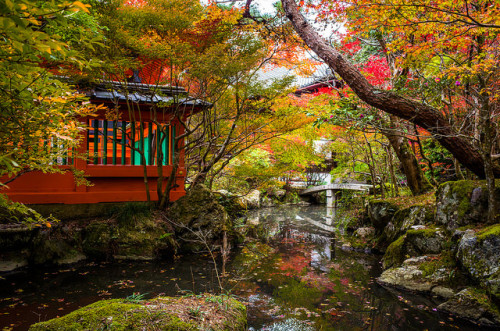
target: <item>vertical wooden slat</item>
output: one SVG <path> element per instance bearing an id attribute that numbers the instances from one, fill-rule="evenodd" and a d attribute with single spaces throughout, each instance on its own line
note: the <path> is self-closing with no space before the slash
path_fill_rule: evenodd
<path id="1" fill-rule="evenodd" d="M 175 162 L 175 155 L 176 149 L 175 151 L 176 137 L 176 129 L 174 124 L 172 127 L 172 153 L 172 166 Z"/>
<path id="2" fill-rule="evenodd" d="M 121 162 L 122 165 L 125 165 L 126 159 L 126 125 L 127 125 L 125 121 L 122 121 L 122 136 L 121 145 L 122 149 Z"/>
<path id="3" fill-rule="evenodd" d="M 98 163 L 98 136 L 99 124 L 99 120 L 94 119 L 93 121 L 94 137 L 94 162 L 93 160 L 94 165 L 97 165 Z"/>
<path id="4" fill-rule="evenodd" d="M 114 165 L 116 165 L 117 151 L 117 120 L 113 121 L 113 129 L 112 148 L 113 148 L 112 163 Z"/>
<path id="5" fill-rule="evenodd" d="M 135 122 L 131 122 L 131 141 L 130 143 L 132 147 L 135 147 Z M 135 152 L 132 148 L 131 151 L 131 165 L 135 165 Z"/>
<path id="6" fill-rule="evenodd" d="M 148 124 L 148 165 L 153 165 L 154 163 L 154 159 L 153 140 L 153 124 L 154 123 L 150 122 Z"/>
<path id="7" fill-rule="evenodd" d="M 108 122 L 107 120 L 103 120 L 103 140 L 102 144 L 103 148 L 102 159 L 102 164 L 106 165 L 107 163 L 107 148 L 108 126 Z"/>
<path id="8" fill-rule="evenodd" d="M 146 158 L 145 152 L 144 132 L 144 124 L 141 120 L 140 125 L 140 130 L 139 135 L 140 140 L 139 142 L 141 154 L 140 159 L 140 165 L 144 165 L 144 159 L 147 159 Z M 143 157 L 144 155 L 144 158 Z"/>
<path id="9" fill-rule="evenodd" d="M 164 153 L 164 165 L 169 165 L 170 163 L 170 156 L 169 152 L 170 148 L 169 149 L 170 143 L 170 126 L 169 126 L 165 128 L 165 137 L 164 144 L 165 148 Z"/>
<path id="10" fill-rule="evenodd" d="M 161 125 L 156 125 L 156 165 L 162 165 L 161 162 L 162 159 L 161 154 L 162 150 L 161 145 L 161 136 L 162 138 L 161 131 Z"/>

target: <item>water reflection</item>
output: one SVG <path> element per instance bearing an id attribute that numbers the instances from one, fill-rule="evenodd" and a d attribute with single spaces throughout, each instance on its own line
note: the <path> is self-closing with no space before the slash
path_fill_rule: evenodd
<path id="1" fill-rule="evenodd" d="M 309 327 L 320 330 L 418 330 L 429 329 L 452 330 L 458 327 L 453 320 L 432 310 L 437 304 L 426 299 L 385 289 L 375 283 L 375 279 L 380 273 L 379 256 L 344 250 L 336 245 L 335 232 L 335 223 L 331 211 L 321 207 L 297 208 L 288 206 L 280 209 L 269 209 L 256 211 L 249 214 L 251 231 L 255 236 L 256 240 L 249 240 L 238 255 L 233 258 L 231 272 L 238 281 L 233 283 L 232 292 L 248 300 L 249 323 L 256 330 L 301 330 Z M 462 330 L 472 329 L 469 325 L 459 324 Z"/>
<path id="2" fill-rule="evenodd" d="M 373 279 L 380 274 L 379 256 L 343 250 L 339 238 L 335 238 L 335 222 L 328 214 L 324 207 L 287 207 L 266 209 L 250 213 L 246 222 L 247 240 L 243 245 L 233 252 L 227 269 L 229 276 L 224 279 L 224 289 L 247 303 L 249 326 L 255 330 L 447 330 L 474 330 L 466 324 L 458 324 L 445 315 L 440 315 L 431 309 L 437 304 L 426 299 L 382 288 Z M 135 292 L 146 293 L 148 297 L 219 291 L 214 264 L 207 255 L 185 256 L 173 262 L 160 261 L 153 263 L 142 262 L 128 263 L 90 263 L 79 267 L 34 269 L 0 278 L 0 329 L 26 330 L 30 324 L 66 314 L 80 307 L 104 298 L 124 298 Z"/>

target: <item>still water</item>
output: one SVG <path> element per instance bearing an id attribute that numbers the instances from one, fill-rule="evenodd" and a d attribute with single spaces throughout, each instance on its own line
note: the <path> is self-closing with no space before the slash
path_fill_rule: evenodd
<path id="1" fill-rule="evenodd" d="M 247 241 L 234 249 L 226 266 L 226 275 L 222 280 L 224 291 L 231 293 L 247 304 L 250 330 L 473 330 L 478 328 L 435 311 L 439 301 L 381 287 L 375 280 L 381 272 L 379 255 L 342 249 L 341 239 L 335 239 L 335 222 L 327 215 L 325 207 L 286 207 L 265 209 L 250 213 L 245 221 L 240 221 L 241 226 L 249 227 Z M 76 309 L 101 299 L 114 298 L 124 298 L 135 293 L 141 293 L 148 297 L 163 295 L 169 296 L 203 292 L 220 292 L 215 270 L 215 264 L 207 255 L 200 254 L 192 256 L 183 256 L 175 261 L 120 263 L 89 263 L 77 266 L 28 270 L 0 277 L 0 330 L 26 330 L 31 324 L 66 314 Z M 220 270 L 222 261 L 215 261 Z"/>

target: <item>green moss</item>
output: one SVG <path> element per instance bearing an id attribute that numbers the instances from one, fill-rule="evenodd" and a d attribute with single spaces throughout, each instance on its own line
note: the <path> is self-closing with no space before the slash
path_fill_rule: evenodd
<path id="1" fill-rule="evenodd" d="M 380 199 L 372 199 L 369 203 L 382 203 L 380 202 L 388 203 L 394 206 L 395 209 L 399 209 L 402 208 L 416 205 L 420 205 L 424 206 L 431 205 L 435 203 L 435 192 L 431 192 L 416 196 L 408 196 L 404 197 L 400 196 L 392 198 Z"/>
<path id="2" fill-rule="evenodd" d="M 487 311 L 494 312 L 497 316 L 500 315 L 500 310 L 498 306 L 494 303 L 491 300 L 486 291 L 481 289 L 475 288 L 468 288 L 467 291 L 467 296 L 475 301 L 480 305 Z"/>
<path id="3" fill-rule="evenodd" d="M 476 234 L 478 241 L 482 241 L 488 237 L 493 236 L 495 236 L 500 237 L 500 224 L 496 224 L 485 228 L 481 230 Z"/>
<path id="4" fill-rule="evenodd" d="M 438 229 L 432 228 L 428 228 L 424 229 L 412 229 L 407 231 L 407 236 L 412 237 L 421 237 L 430 238 L 435 236 Z"/>
<path id="5" fill-rule="evenodd" d="M 470 196 L 473 189 L 480 186 L 480 182 L 467 180 L 462 180 L 458 181 L 452 181 L 446 182 L 440 185 L 437 192 L 437 196 L 442 197 L 447 200 L 458 200 L 458 206 L 456 206 L 456 211 L 459 218 L 462 218 L 469 210 L 471 206 L 470 203 Z M 451 213 L 455 212 L 455 210 L 444 210 L 445 213 Z M 449 188 L 448 192 L 444 195 L 443 191 L 448 188 Z"/>
<path id="6" fill-rule="evenodd" d="M 134 301 L 123 299 L 103 300 L 82 308 L 62 317 L 30 326 L 31 331 L 43 330 L 156 330 L 245 330 L 247 325 L 246 318 L 246 307 L 235 299 L 225 296 L 202 295 L 198 296 L 175 298 L 160 298 L 144 301 Z M 193 314 L 196 310 L 197 314 Z"/>
<path id="7" fill-rule="evenodd" d="M 169 324 L 183 330 L 194 329 L 194 325 L 190 325 L 181 321 L 173 315 L 167 318 L 161 314 L 150 314 L 147 309 L 136 303 L 126 302 L 122 300 L 105 300 L 90 305 L 80 309 L 62 317 L 33 325 L 29 330 L 102 330 L 106 329 L 119 330 L 129 330 L 147 327 L 149 321 L 157 325 L 167 327 Z"/>
<path id="8" fill-rule="evenodd" d="M 444 268 L 448 269 L 452 269 L 456 267 L 456 262 L 453 255 L 451 251 L 445 251 L 440 256 L 428 261 L 426 261 L 419 265 L 419 269 L 423 272 L 423 276 L 426 277 L 433 275 L 437 270 Z"/>
<path id="9" fill-rule="evenodd" d="M 384 269 L 386 269 L 394 266 L 399 265 L 405 260 L 405 245 L 406 235 L 402 235 L 395 241 L 390 244 L 385 253 L 383 257 L 383 265 Z"/>

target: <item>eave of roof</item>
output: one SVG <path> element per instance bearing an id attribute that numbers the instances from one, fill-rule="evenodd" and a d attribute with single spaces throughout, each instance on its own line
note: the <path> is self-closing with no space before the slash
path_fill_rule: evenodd
<path id="1" fill-rule="evenodd" d="M 149 104 L 155 104 L 160 103 L 206 107 L 211 107 L 212 104 L 203 100 L 190 97 L 184 88 L 175 86 L 136 83 L 109 81 L 105 81 L 99 83 L 91 84 L 90 89 L 86 88 L 82 91 L 91 98 L 104 101 L 117 102 L 129 102 Z"/>

